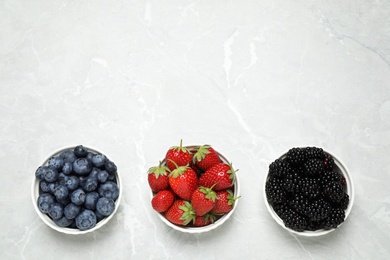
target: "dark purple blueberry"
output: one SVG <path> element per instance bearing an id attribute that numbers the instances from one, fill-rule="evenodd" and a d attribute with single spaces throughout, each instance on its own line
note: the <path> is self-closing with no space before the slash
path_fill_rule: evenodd
<path id="1" fill-rule="evenodd" d="M 82 231 L 87 230 L 92 228 L 96 225 L 97 221 L 97 219 L 95 213 L 92 211 L 87 209 L 85 210 L 84 210 L 77 216 L 75 220 L 77 228 Z"/>
<path id="2" fill-rule="evenodd" d="M 60 218 L 53 221 L 57 224 L 55 225 L 58 225 L 60 227 L 67 227 L 71 225 L 74 221 L 65 217 L 66 216 L 63 216 Z"/>
<path id="3" fill-rule="evenodd" d="M 49 216 L 54 220 L 56 220 L 62 217 L 63 215 L 63 206 L 59 203 L 52 203 L 49 208 L 48 213 Z"/>
<path id="4" fill-rule="evenodd" d="M 66 178 L 65 182 L 65 186 L 67 187 L 69 191 L 72 191 L 78 188 L 79 186 L 80 181 L 78 177 L 73 175 Z"/>
<path id="5" fill-rule="evenodd" d="M 64 160 L 61 157 L 57 156 L 53 156 L 55 157 L 51 157 L 48 162 L 48 166 L 53 168 L 57 170 L 58 171 L 60 171 L 62 168 L 64 164 Z"/>
<path id="6" fill-rule="evenodd" d="M 101 183 L 105 183 L 108 179 L 109 175 L 107 171 L 103 170 L 104 171 L 100 171 L 97 176 L 98 181 Z"/>
<path id="7" fill-rule="evenodd" d="M 62 172 L 66 175 L 70 175 L 72 172 L 73 168 L 72 164 L 73 166 L 73 163 L 67 162 L 65 162 L 63 167 L 62 168 Z"/>
<path id="8" fill-rule="evenodd" d="M 65 182 L 68 177 L 67 175 L 66 175 L 62 172 L 60 172 L 58 176 L 58 178 L 57 182 L 61 185 L 65 185 Z"/>
<path id="9" fill-rule="evenodd" d="M 86 157 L 87 159 L 92 160 L 92 158 L 94 155 L 94 153 L 90 152 L 89 151 Z"/>
<path id="10" fill-rule="evenodd" d="M 54 194 L 58 201 L 59 200 L 63 200 L 67 198 L 69 193 L 69 192 L 66 186 L 64 185 L 59 185 L 55 188 L 54 193 Z"/>
<path id="11" fill-rule="evenodd" d="M 69 203 L 69 204 L 65 206 L 64 210 L 64 214 L 66 218 L 70 219 L 74 219 L 79 213 L 81 209 L 81 207 L 73 203 Z"/>
<path id="12" fill-rule="evenodd" d="M 92 165 L 91 161 L 85 158 L 78 158 L 73 164 L 73 171 L 79 175 L 85 176 L 89 174 L 90 173 L 92 169 Z"/>
<path id="13" fill-rule="evenodd" d="M 90 192 L 94 190 L 98 187 L 98 182 L 97 178 L 89 177 L 87 177 L 83 183 L 82 188 L 83 186 L 83 188 L 86 192 Z"/>
<path id="14" fill-rule="evenodd" d="M 119 189 L 116 183 L 109 181 L 107 181 L 107 182 L 101 185 L 100 186 L 98 189 L 99 194 L 101 197 L 105 197 L 109 199 L 111 199 L 115 201 L 118 198 L 119 194 Z"/>
<path id="15" fill-rule="evenodd" d="M 99 222 L 106 217 L 102 215 L 96 210 L 94 211 L 97 218 L 97 222 Z"/>
<path id="16" fill-rule="evenodd" d="M 43 180 L 41 181 L 40 182 L 40 187 L 43 192 L 50 192 L 50 190 L 49 183 Z"/>
<path id="17" fill-rule="evenodd" d="M 105 163 L 107 159 L 105 155 L 99 153 L 94 155 L 93 156 L 91 160 L 93 165 L 94 166 L 100 168 L 104 167 L 105 165 Z"/>
<path id="18" fill-rule="evenodd" d="M 86 197 L 84 205 L 86 209 L 95 210 L 96 208 L 96 204 L 99 198 L 99 194 L 96 192 L 90 192 L 86 194 Z"/>
<path id="19" fill-rule="evenodd" d="M 70 197 L 72 202 L 77 205 L 82 205 L 85 201 L 86 194 L 85 193 L 81 188 L 79 188 L 72 192 Z"/>
<path id="20" fill-rule="evenodd" d="M 52 182 L 50 183 L 57 181 L 58 177 L 58 171 L 55 169 L 51 167 L 48 167 L 45 172 L 45 174 L 44 179 L 48 182 Z"/>
<path id="21" fill-rule="evenodd" d="M 84 147 L 81 145 L 79 145 L 75 147 L 74 150 L 74 155 L 75 153 L 76 157 L 81 158 L 83 158 L 87 156 L 88 152 L 88 150 Z"/>
<path id="22" fill-rule="evenodd" d="M 64 161 L 64 163 L 68 162 L 69 163 L 73 163 L 77 158 L 72 149 L 70 149 L 63 151 L 60 155 L 60 156 Z"/>
<path id="23" fill-rule="evenodd" d="M 37 204 L 39 209 L 42 213 L 48 213 L 49 209 L 51 205 L 51 204 L 55 203 L 55 198 L 52 194 L 48 193 L 44 193 L 40 194 L 37 200 Z"/>
<path id="24" fill-rule="evenodd" d="M 93 167 L 93 168 L 89 175 L 88 176 L 88 177 L 97 178 L 98 175 L 101 170 L 99 168 Z"/>
<path id="25" fill-rule="evenodd" d="M 105 168 L 107 172 L 111 174 L 115 174 L 117 171 L 117 167 L 114 162 L 107 160 L 106 160 L 105 164 Z"/>
<path id="26" fill-rule="evenodd" d="M 44 180 L 45 178 L 46 171 L 48 167 L 46 166 L 42 166 L 38 167 L 38 168 L 35 173 L 36 178 L 40 180 Z"/>
<path id="27" fill-rule="evenodd" d="M 104 216 L 108 216 L 112 214 L 115 208 L 115 202 L 111 199 L 109 199 L 105 197 L 100 197 L 96 204 L 96 211 L 100 213 L 100 214 Z"/>
<path id="28" fill-rule="evenodd" d="M 59 184 L 58 182 L 52 182 L 54 183 L 49 183 L 48 186 L 50 190 L 50 193 L 54 195 L 54 192 L 56 188 Z"/>

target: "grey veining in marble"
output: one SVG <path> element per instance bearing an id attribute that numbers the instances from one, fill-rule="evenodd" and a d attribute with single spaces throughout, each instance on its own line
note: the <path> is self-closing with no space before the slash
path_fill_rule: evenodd
<path id="1" fill-rule="evenodd" d="M 390 1 L 303 1 L 270 0 L 250 1 L 105 1 L 97 0 L 75 1 L 68 0 L 38 1 L 3 0 L 0 4 L 0 179 L 1 186 L 0 203 L 0 259 L 140 259 L 239 259 L 390 259 L 390 227 Z M 211 144 L 235 164 L 241 181 L 241 196 L 239 205 L 232 218 L 221 227 L 208 233 L 195 235 L 178 233 L 161 222 L 151 208 L 145 171 L 160 160 L 170 146 L 178 144 L 181 138 L 185 144 Z M 289 148 L 304 145 L 320 146 L 337 155 L 351 171 L 355 187 L 355 203 L 349 219 L 336 231 L 321 238 L 304 238 L 289 234 L 277 225 L 266 210 L 262 193 L 264 178 L 270 163 Z M 53 151 L 72 144 L 90 145 L 103 151 L 118 165 L 124 186 L 121 207 L 106 227 L 85 236 L 67 236 L 52 230 L 39 219 L 32 205 L 30 189 L 35 168 Z"/>

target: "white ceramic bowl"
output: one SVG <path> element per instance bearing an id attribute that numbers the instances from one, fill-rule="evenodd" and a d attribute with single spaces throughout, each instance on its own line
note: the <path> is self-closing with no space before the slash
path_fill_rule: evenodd
<path id="1" fill-rule="evenodd" d="M 346 192 L 349 196 L 349 203 L 347 208 L 345 211 L 345 217 L 344 222 L 337 227 L 339 227 L 343 224 L 349 215 L 351 211 L 354 201 L 354 188 L 351 175 L 349 171 L 343 162 L 337 157 L 333 154 L 325 150 L 323 151 L 333 157 L 334 161 L 334 169 L 332 169 L 345 177 L 346 183 Z M 286 227 L 283 221 L 276 213 L 272 207 L 267 200 L 265 185 L 266 187 L 266 181 L 269 179 L 268 172 L 264 182 L 263 190 L 263 194 L 266 206 L 273 219 L 282 227 L 292 233 L 302 236 L 310 237 L 321 236 L 329 233 L 337 229 L 321 229 L 313 231 L 307 231 L 299 232 Z M 287 152 L 278 158 L 282 159 L 286 157 Z"/>
<path id="2" fill-rule="evenodd" d="M 235 210 L 240 199 L 237 199 L 234 204 L 232 210 L 227 213 L 221 217 L 216 221 L 213 223 L 206 226 L 201 227 L 183 226 L 177 225 L 173 223 L 166 219 L 163 213 L 159 213 L 155 211 L 158 216 L 165 224 L 174 229 L 185 233 L 202 233 L 210 231 L 220 226 L 228 220 L 231 216 Z M 240 195 L 239 180 L 237 173 L 236 177 L 233 190 L 234 192 L 234 197 L 239 197 Z M 230 163 L 221 153 L 214 149 L 224 163 Z M 188 146 L 183 146 L 185 147 L 191 150 L 191 149 L 195 149 L 202 145 L 190 145 Z M 151 189 L 151 200 L 155 194 Z M 161 161 L 165 164 L 165 158 Z"/>
<path id="3" fill-rule="evenodd" d="M 115 208 L 113 213 L 109 216 L 105 218 L 100 221 L 92 228 L 88 230 L 82 231 L 76 228 L 61 227 L 55 224 L 49 216 L 45 214 L 40 211 L 37 205 L 37 200 L 41 192 L 39 185 L 39 180 L 34 175 L 33 179 L 31 192 L 34 208 L 38 215 L 42 220 L 46 224 L 53 229 L 59 232 L 72 235 L 79 235 L 89 233 L 94 231 L 100 228 L 106 224 L 115 214 L 119 206 L 121 200 L 122 194 L 122 187 L 120 175 L 117 172 L 115 175 L 116 179 L 116 183 L 119 188 L 119 196 L 115 202 Z M 41 166 L 47 165 L 49 160 L 54 156 L 58 156 L 62 152 L 66 150 L 75 148 L 76 145 L 60 149 L 55 152 L 49 156 L 42 162 Z M 101 153 L 105 155 L 109 158 L 106 154 L 100 151 L 89 146 L 84 146 L 89 151 L 95 153 Z"/>

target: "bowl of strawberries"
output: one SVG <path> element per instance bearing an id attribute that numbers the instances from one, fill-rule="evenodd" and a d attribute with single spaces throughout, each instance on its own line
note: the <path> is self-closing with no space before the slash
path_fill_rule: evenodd
<path id="1" fill-rule="evenodd" d="M 176 230 L 188 233 L 202 233 L 215 229 L 224 223 L 233 213 L 237 205 L 237 200 L 240 196 L 237 172 L 229 161 L 219 152 L 209 145 L 195 145 L 183 146 L 180 140 L 180 145 L 169 148 L 164 158 L 157 165 L 148 169 L 148 181 L 151 191 L 151 206 L 161 220 L 166 224 Z"/>

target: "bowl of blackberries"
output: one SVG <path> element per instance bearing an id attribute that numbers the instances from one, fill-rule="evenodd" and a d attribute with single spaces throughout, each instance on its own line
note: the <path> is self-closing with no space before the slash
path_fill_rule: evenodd
<path id="1" fill-rule="evenodd" d="M 57 231 L 67 234 L 71 234 L 75 235 L 88 233 L 96 230 L 104 225 L 111 219 L 118 209 L 122 193 L 120 177 L 118 173 L 116 164 L 107 157 L 106 155 L 95 149 L 81 145 L 62 148 L 46 158 L 36 170 L 32 186 L 32 196 L 34 208 L 41 219 L 50 227 Z"/>
<path id="2" fill-rule="evenodd" d="M 333 231 L 342 225 L 347 218 L 352 208 L 354 197 L 354 191 L 353 184 L 350 173 L 342 161 L 334 155 L 324 149 L 317 147 L 293 147 L 270 164 L 268 173 L 265 179 L 264 196 L 267 208 L 271 215 L 278 224 L 292 233 L 304 236 L 318 236 L 327 234 Z"/>

